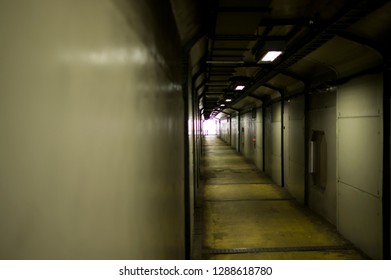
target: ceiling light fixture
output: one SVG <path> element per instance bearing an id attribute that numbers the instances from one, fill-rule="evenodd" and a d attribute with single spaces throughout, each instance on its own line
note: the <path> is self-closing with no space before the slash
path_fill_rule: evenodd
<path id="1" fill-rule="evenodd" d="M 235 88 L 235 90 L 242 90 L 246 87 L 243 85 L 237 85 Z"/>
<path id="2" fill-rule="evenodd" d="M 229 99 L 229 98 L 224 101 L 229 102 L 233 101 L 231 100 L 233 99 Z"/>
<path id="3" fill-rule="evenodd" d="M 272 41 L 267 41 L 258 49 L 254 50 L 255 57 L 259 64 L 264 63 L 270 63 L 272 62 L 282 54 L 286 49 L 286 42 L 281 40 L 274 40 Z"/>
<path id="4" fill-rule="evenodd" d="M 282 51 L 269 51 L 260 59 L 259 63 L 264 62 L 272 62 L 278 57 L 282 54 Z"/>

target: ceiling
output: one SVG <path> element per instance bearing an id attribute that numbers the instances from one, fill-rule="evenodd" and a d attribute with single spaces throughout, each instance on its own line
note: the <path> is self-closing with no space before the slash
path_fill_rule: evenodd
<path id="1" fill-rule="evenodd" d="M 232 113 L 262 101 L 281 96 L 290 96 L 312 88 L 321 87 L 366 71 L 372 71 L 382 66 L 385 60 L 388 62 L 391 30 L 391 1 L 373 0 L 369 1 L 333 0 L 227 0 L 212 1 L 171 0 L 183 46 L 192 46 L 190 54 L 192 81 L 198 98 L 201 111 L 205 119 Z M 268 50 L 280 50 L 284 52 L 273 62 L 259 61 Z M 245 85 L 244 90 L 235 90 L 237 85 Z"/>

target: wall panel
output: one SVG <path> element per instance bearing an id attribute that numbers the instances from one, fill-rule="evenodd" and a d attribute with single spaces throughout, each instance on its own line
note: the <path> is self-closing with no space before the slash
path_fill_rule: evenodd
<path id="1" fill-rule="evenodd" d="M 326 157 L 326 184 L 324 188 L 321 188 L 314 185 L 314 181 L 311 174 L 307 174 L 309 181 L 309 207 L 324 217 L 333 224 L 336 224 L 336 92 L 326 92 L 328 93 L 315 94 L 310 96 L 310 110 L 308 114 L 309 120 L 309 132 L 320 131 L 324 133 L 324 144 L 327 150 Z M 309 137 L 308 142 L 312 139 L 310 134 Z"/>
<path id="2" fill-rule="evenodd" d="M 338 128 L 337 141 L 337 174 L 338 180 L 337 207 L 338 227 L 339 231 L 371 257 L 377 259 L 382 258 L 382 163 L 383 153 L 382 144 L 383 140 L 382 111 L 382 75 L 369 75 L 355 79 L 338 88 L 337 103 Z"/>
<path id="3" fill-rule="evenodd" d="M 290 193 L 300 202 L 304 203 L 305 171 L 304 132 L 304 95 L 290 100 L 290 102 L 285 102 L 284 119 L 284 150 L 285 172 L 285 186 Z"/>
<path id="4" fill-rule="evenodd" d="M 255 136 L 256 144 L 255 153 L 255 157 L 254 161 L 259 170 L 263 170 L 263 144 L 262 140 L 263 136 L 263 130 L 262 132 L 263 127 L 262 110 L 263 109 L 259 108 L 256 113 L 255 128 Z"/>
<path id="5" fill-rule="evenodd" d="M 180 44 L 169 1 L 51 0 L 21 1 L 0 1 L 0 34 L 2 41 L 0 48 L 0 129 L 1 133 L 0 144 L 0 259 L 184 259 L 184 108 L 181 87 L 181 69 Z"/>

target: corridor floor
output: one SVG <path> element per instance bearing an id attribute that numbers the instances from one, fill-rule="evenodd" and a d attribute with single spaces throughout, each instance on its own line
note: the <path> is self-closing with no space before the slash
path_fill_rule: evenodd
<path id="1" fill-rule="evenodd" d="M 207 135 L 204 140 L 203 184 L 200 188 L 196 214 L 196 230 L 199 234 L 198 240 L 201 245 L 194 258 L 203 259 L 270 259 L 274 260 L 285 259 L 365 259 L 367 258 L 363 255 L 337 233 L 332 225 L 296 202 L 284 189 L 274 184 L 265 174 L 261 172 L 251 163 L 217 137 Z"/>

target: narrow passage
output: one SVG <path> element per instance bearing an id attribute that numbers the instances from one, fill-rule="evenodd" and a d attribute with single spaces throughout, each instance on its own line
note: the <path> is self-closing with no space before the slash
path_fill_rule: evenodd
<path id="1" fill-rule="evenodd" d="M 203 259 L 271 259 L 275 260 L 284 259 L 367 259 L 355 247 L 339 235 L 333 226 L 323 219 L 295 201 L 284 189 L 274 184 L 267 175 L 261 172 L 250 162 L 217 137 L 207 135 L 204 139 L 204 153 L 203 176 L 204 183 L 202 187 L 199 209 L 196 213 L 196 221 L 203 226 L 200 231 L 202 247 L 199 257 Z"/>

